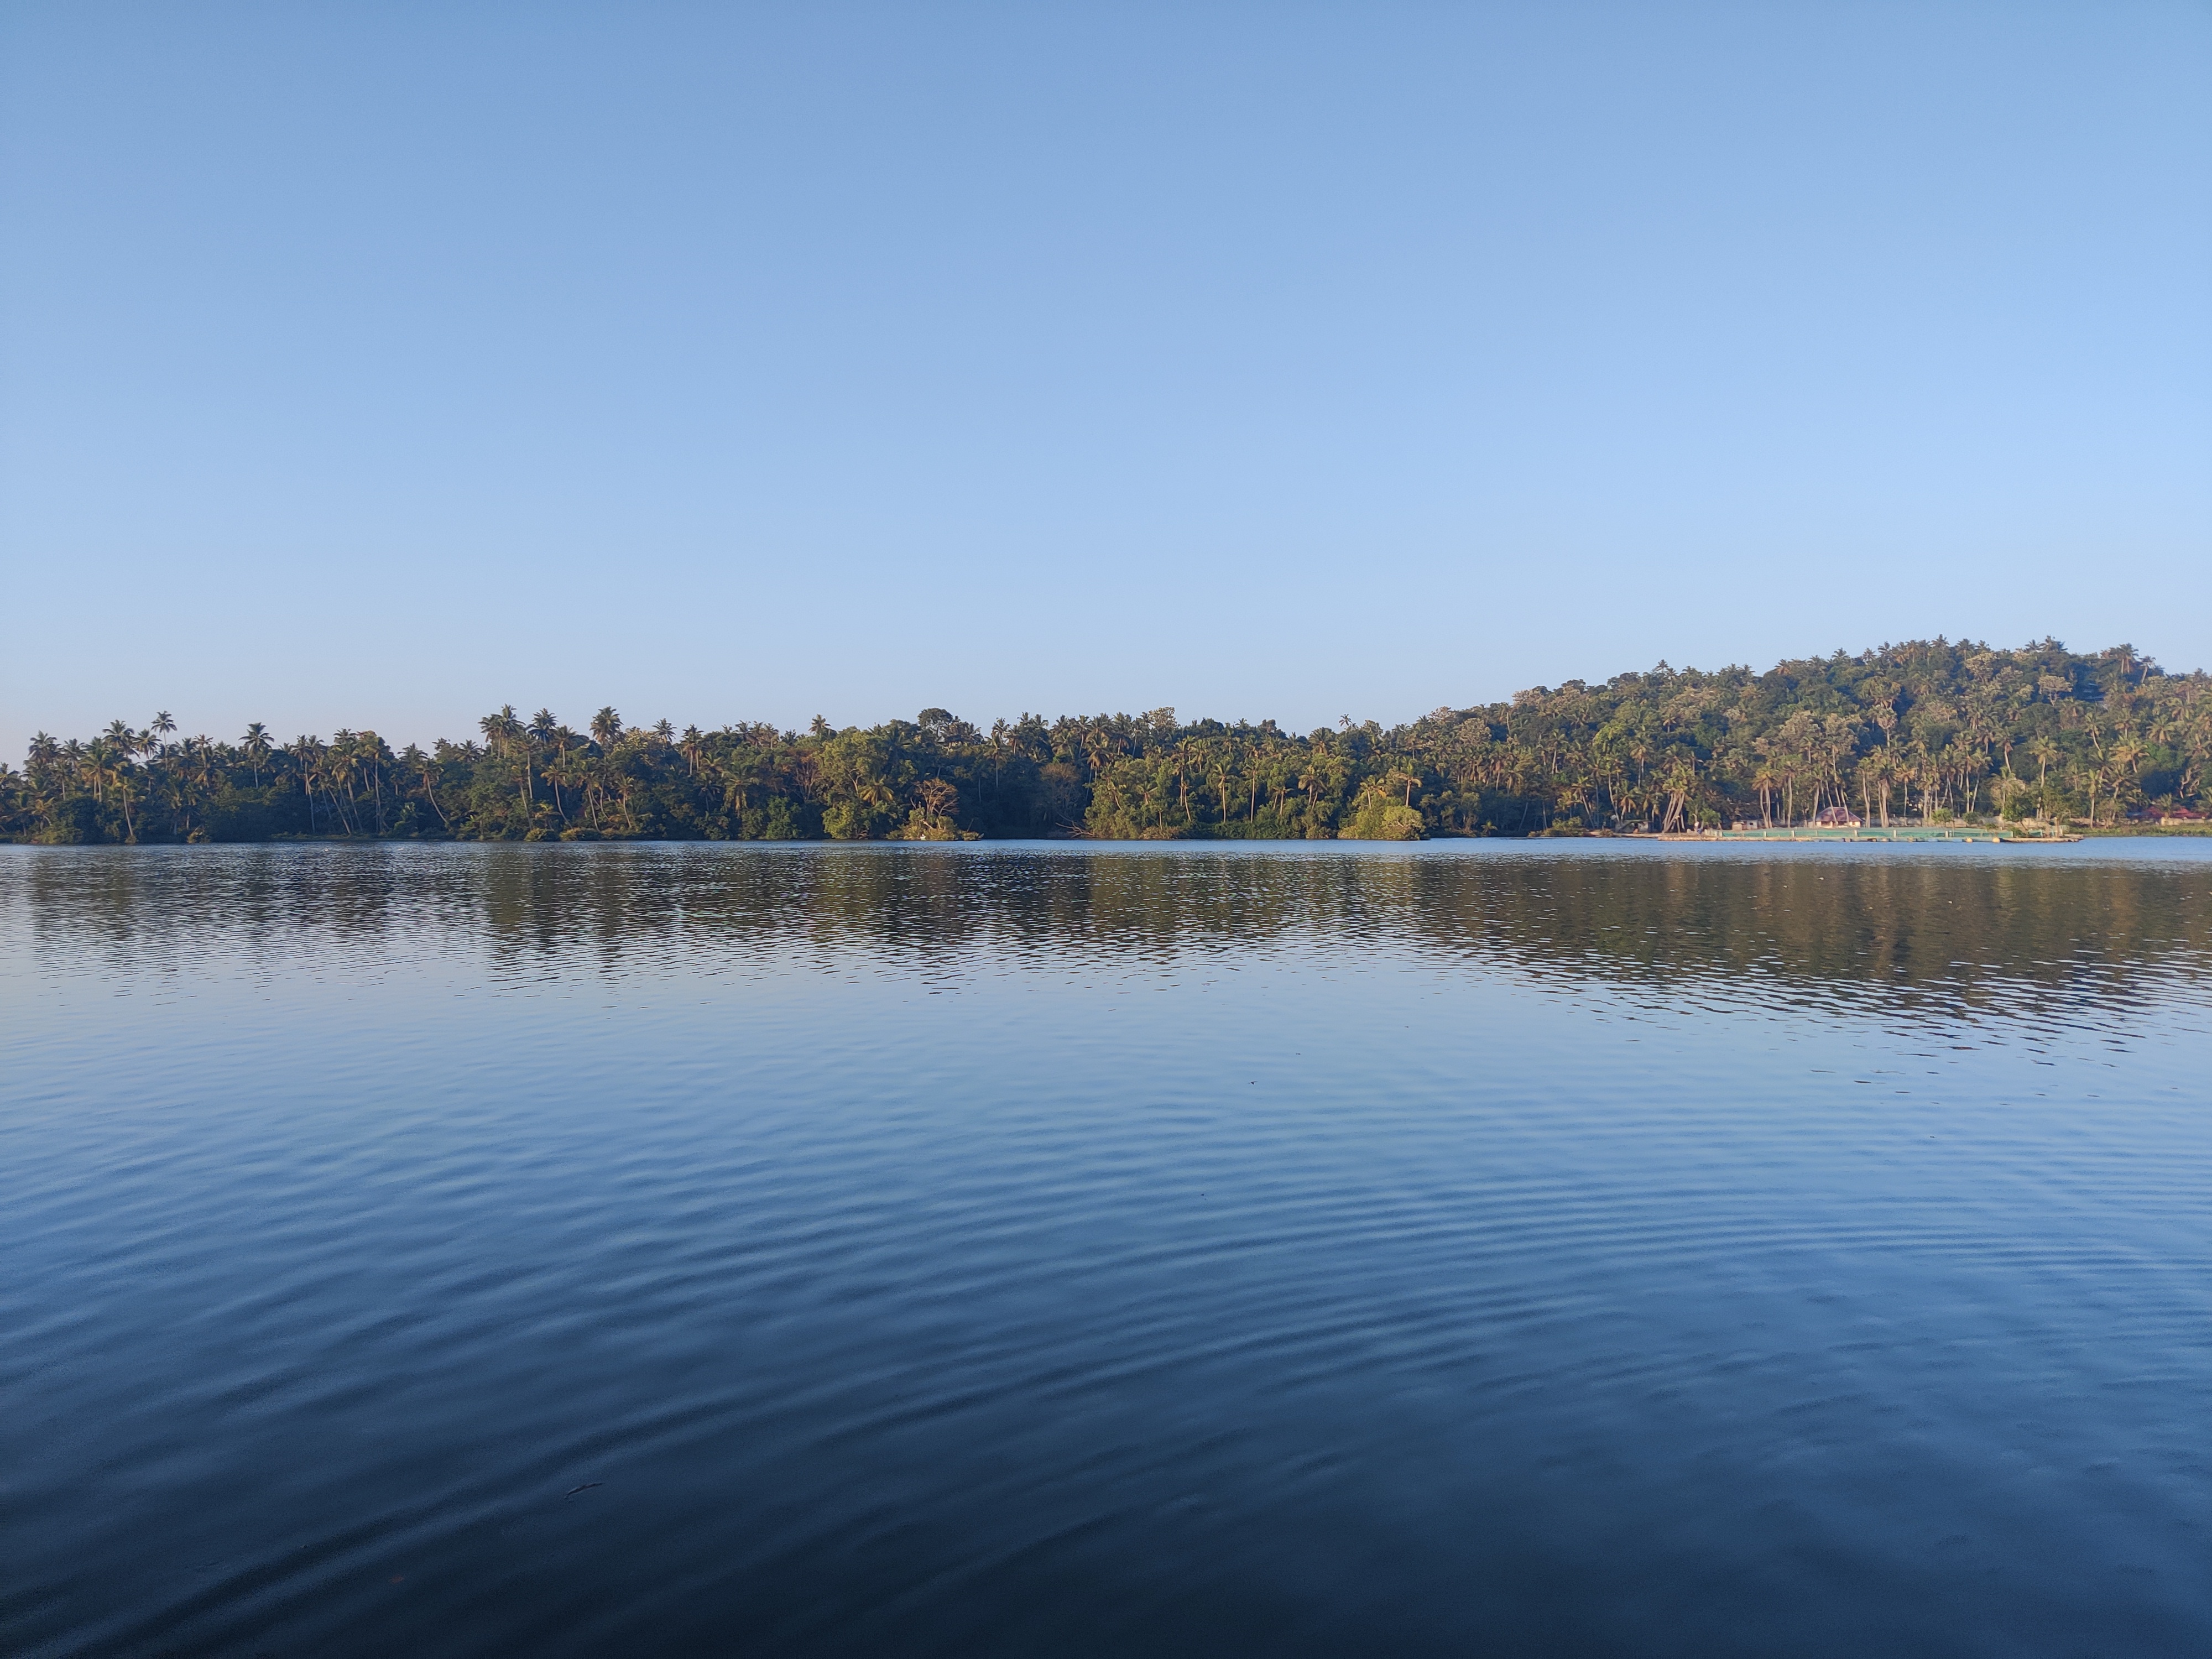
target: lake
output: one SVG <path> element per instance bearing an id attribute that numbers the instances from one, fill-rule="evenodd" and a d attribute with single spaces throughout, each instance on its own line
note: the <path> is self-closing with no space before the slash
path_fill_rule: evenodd
<path id="1" fill-rule="evenodd" d="M 1647 846 L 1559 841 L 1417 844 L 0 848 L 0 1650 L 13 1654 L 1205 1653 L 2075 1654 L 2212 1652 L 2212 842 L 2094 841 L 2070 848 Z"/>

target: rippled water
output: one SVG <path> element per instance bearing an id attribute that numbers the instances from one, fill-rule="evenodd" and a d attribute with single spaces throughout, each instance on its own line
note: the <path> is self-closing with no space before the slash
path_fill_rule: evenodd
<path id="1" fill-rule="evenodd" d="M 2206 1653 L 2212 1634 L 2212 847 L 1641 848 L 1589 843 L 1390 848 L 556 848 L 0 849 L 0 1650 L 12 1653 L 564 1654 L 721 1652 Z"/>

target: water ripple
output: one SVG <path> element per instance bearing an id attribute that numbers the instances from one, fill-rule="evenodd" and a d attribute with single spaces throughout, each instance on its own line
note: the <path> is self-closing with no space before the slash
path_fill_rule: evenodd
<path id="1" fill-rule="evenodd" d="M 1391 1651 L 2026 1654 L 2212 1649 L 2212 1125 L 2206 1109 L 2212 848 L 1656 848 L 1558 843 L 1355 848 L 281 848 L 0 850 L 0 1241 L 3 1649 L 11 1653 Z"/>

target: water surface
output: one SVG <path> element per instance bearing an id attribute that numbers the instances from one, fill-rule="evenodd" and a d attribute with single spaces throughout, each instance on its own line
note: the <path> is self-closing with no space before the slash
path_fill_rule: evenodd
<path id="1" fill-rule="evenodd" d="M 2212 1651 L 2212 846 L 1627 848 L 1593 842 L 1255 848 L 582 847 L 0 849 L 0 1650 L 25 1654 L 1409 1652 L 2090 1654 Z"/>

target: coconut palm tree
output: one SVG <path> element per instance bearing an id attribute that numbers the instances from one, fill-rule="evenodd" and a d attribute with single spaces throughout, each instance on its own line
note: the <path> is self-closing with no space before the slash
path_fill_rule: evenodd
<path id="1" fill-rule="evenodd" d="M 507 703 L 495 714 L 483 716 L 477 724 L 490 752 L 516 769 L 517 801 L 526 824 L 534 814 L 534 793 L 528 744 L 529 732 L 517 717 L 513 705 Z M 551 723 L 550 714 L 544 717 L 549 726 Z"/>
<path id="2" fill-rule="evenodd" d="M 422 795 L 437 814 L 442 825 L 450 835 L 453 827 L 451 820 L 437 797 L 436 787 L 445 774 L 443 763 L 435 756 L 425 753 L 417 744 L 410 744 L 398 757 L 398 763 L 417 779 Z"/>
<path id="3" fill-rule="evenodd" d="M 272 743 L 265 726 L 258 721 L 251 723 L 240 742 L 240 750 L 246 757 L 252 773 L 256 788 L 260 787 L 260 770 L 267 763 L 272 750 Z"/>

